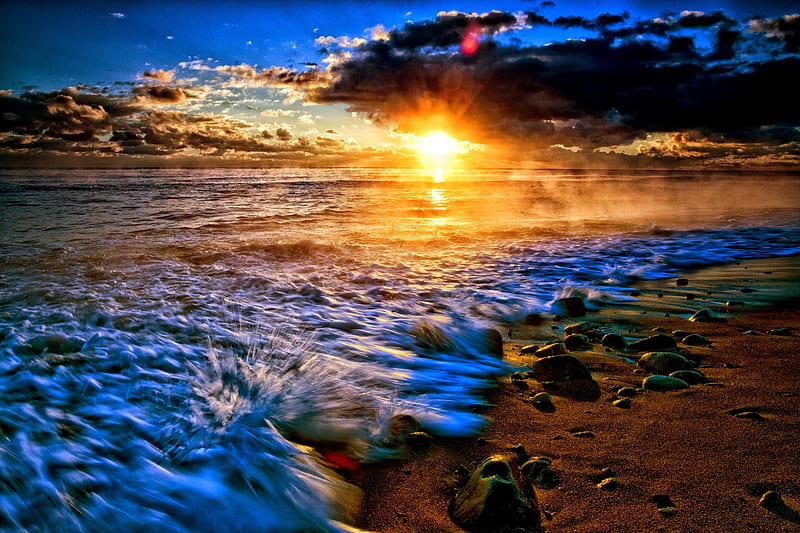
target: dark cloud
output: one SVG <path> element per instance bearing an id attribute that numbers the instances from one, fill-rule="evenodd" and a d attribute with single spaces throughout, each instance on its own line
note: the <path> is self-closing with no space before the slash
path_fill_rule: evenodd
<path id="1" fill-rule="evenodd" d="M 293 136 L 293 135 L 288 129 L 284 128 L 278 128 L 275 133 L 278 138 L 282 141 L 286 141 L 290 140 Z"/>
<path id="2" fill-rule="evenodd" d="M 160 104 L 180 104 L 191 98 L 198 98 L 193 93 L 185 92 L 183 88 L 163 85 L 150 85 L 140 86 L 133 89 L 133 94 L 137 96 L 140 101 L 149 103 Z"/>
<path id="3" fill-rule="evenodd" d="M 547 143 L 591 149 L 626 143 L 654 132 L 701 131 L 708 138 L 748 139 L 757 131 L 763 132 L 761 141 L 800 142 L 800 104 L 790 80 L 800 69 L 800 57 L 796 56 L 798 16 L 738 22 L 723 12 L 687 12 L 651 20 L 630 20 L 629 14 L 603 14 L 596 18 L 560 17 L 551 21 L 536 13 L 526 13 L 527 23 L 594 30 L 596 37 L 529 47 L 493 43 L 469 58 L 457 50 L 469 22 L 480 21 L 489 33 L 513 29 L 511 14 L 492 13 L 490 18 L 451 13 L 390 32 L 389 39 L 362 46 L 353 57 L 330 67 L 329 83 L 305 90 L 305 100 L 317 103 L 346 103 L 350 111 L 364 114 L 377 124 L 395 125 L 402 131 L 419 132 L 438 126 L 478 142 Z"/>

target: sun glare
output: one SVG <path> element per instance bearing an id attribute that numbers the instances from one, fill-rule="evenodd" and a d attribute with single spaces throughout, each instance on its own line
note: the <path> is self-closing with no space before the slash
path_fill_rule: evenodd
<path id="1" fill-rule="evenodd" d="M 434 159 L 439 159 L 446 160 L 456 153 L 459 149 L 458 142 L 446 133 L 441 131 L 437 131 L 428 134 L 420 138 L 417 148 L 421 155 L 427 158 Z"/>

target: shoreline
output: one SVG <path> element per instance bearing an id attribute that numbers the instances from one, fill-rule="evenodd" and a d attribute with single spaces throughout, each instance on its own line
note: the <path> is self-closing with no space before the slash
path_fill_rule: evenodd
<path id="1" fill-rule="evenodd" d="M 800 417 L 800 255 L 743 261 L 682 272 L 674 278 L 639 282 L 630 291 L 639 300 L 588 312 L 586 316 L 503 329 L 505 359 L 514 367 L 532 366 L 537 357 L 519 352 L 524 345 L 542 345 L 564 339 L 564 326 L 580 322 L 594 322 L 604 331 L 617 332 L 630 341 L 650 335 L 682 330 L 704 336 L 711 344 L 702 347 L 679 344 L 675 351 L 695 360 L 710 382 L 671 392 L 638 391 L 626 409 L 614 405 L 621 387 L 640 388 L 648 374 L 618 355 L 642 355 L 608 351 L 595 340 L 590 349 L 569 351 L 585 362 L 599 388 L 599 397 L 581 398 L 558 392 L 523 374 L 502 377 L 488 398 L 489 406 L 475 409 L 491 421 L 482 435 L 463 439 L 433 438 L 430 448 L 410 452 L 406 460 L 365 465 L 349 478 L 366 493 L 357 527 L 382 533 L 465 531 L 451 521 L 446 510 L 451 500 L 478 464 L 492 455 L 504 455 L 516 470 L 528 455 L 551 458 L 556 481 L 552 488 L 535 490 L 545 529 L 548 533 L 618 531 L 708 532 L 759 531 L 800 531 L 800 521 L 793 515 L 783 517 L 759 505 L 759 498 L 769 490 L 777 490 L 792 509 L 800 511 L 800 456 L 797 433 Z M 554 412 L 542 412 L 531 404 L 532 395 L 545 391 L 551 394 Z M 727 321 L 700 323 L 687 320 L 690 315 L 703 307 Z M 617 481 L 613 490 L 598 488 L 597 475 L 605 468 L 611 468 Z M 655 495 L 668 495 L 675 509 L 666 517 L 652 500 Z M 788 335 L 769 333 L 776 328 L 789 328 Z M 734 416 L 742 412 L 755 413 L 751 419 Z M 678 286 L 677 278 L 689 280 Z"/>

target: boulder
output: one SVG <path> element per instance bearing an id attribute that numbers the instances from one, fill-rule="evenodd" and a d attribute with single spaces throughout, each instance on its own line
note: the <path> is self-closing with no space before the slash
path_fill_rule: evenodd
<path id="1" fill-rule="evenodd" d="M 661 374 L 666 376 L 674 372 L 681 370 L 688 370 L 692 368 L 691 363 L 682 355 L 670 352 L 648 352 L 641 357 L 638 362 L 638 366 L 649 372 L 656 374 Z"/>
<path id="2" fill-rule="evenodd" d="M 661 375 L 655 375 L 647 377 L 643 382 L 642 389 L 664 392 L 684 389 L 689 387 L 688 383 L 680 379 Z"/>
<path id="3" fill-rule="evenodd" d="M 502 335 L 498 330 L 491 328 L 486 328 L 481 331 L 481 337 L 483 341 L 483 348 L 486 353 L 502 358 L 504 354 Z"/>
<path id="4" fill-rule="evenodd" d="M 582 380 L 592 380 L 592 376 L 589 370 L 581 360 L 573 355 L 565 354 L 545 357 L 536 361 L 533 368 L 533 378 L 540 382 L 560 382 Z"/>
<path id="5" fill-rule="evenodd" d="M 586 312 L 586 308 L 583 299 L 576 297 L 566 297 L 555 300 L 551 306 L 551 311 L 553 314 L 565 317 L 578 317 L 585 316 Z"/>
<path id="6" fill-rule="evenodd" d="M 513 476 L 508 462 L 502 456 L 492 456 L 479 465 L 466 484 L 456 495 L 449 507 L 449 515 L 454 523 L 470 533 L 543 533 L 540 512 L 535 496 L 531 491 L 531 498 L 526 498 Z"/>
<path id="7" fill-rule="evenodd" d="M 675 340 L 672 336 L 663 334 L 658 334 L 633 342 L 628 345 L 628 350 L 637 352 L 670 350 L 676 348 L 677 344 Z"/>

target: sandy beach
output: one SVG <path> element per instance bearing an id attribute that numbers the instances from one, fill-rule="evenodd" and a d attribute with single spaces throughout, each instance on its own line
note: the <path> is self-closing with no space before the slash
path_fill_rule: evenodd
<path id="1" fill-rule="evenodd" d="M 366 491 L 358 527 L 379 532 L 462 532 L 448 517 L 448 504 L 478 464 L 491 455 L 504 455 L 515 470 L 530 456 L 551 458 L 552 481 L 547 488 L 535 488 L 544 528 L 550 533 L 627 531 L 680 532 L 769 532 L 800 531 L 800 438 L 800 364 L 797 359 L 800 348 L 800 260 L 797 256 L 743 262 L 680 273 L 677 278 L 641 283 L 630 292 L 636 301 L 592 311 L 582 318 L 546 318 L 539 324 L 503 328 L 505 358 L 522 372 L 501 378 L 498 389 L 489 394 L 490 407 L 479 409 L 491 422 L 482 437 L 466 439 L 433 439 L 430 448 L 410 452 L 407 460 L 364 466 L 349 479 Z M 642 354 L 605 348 L 594 338 L 589 349 L 569 350 L 589 367 L 600 392 L 592 397 L 577 397 L 533 380 L 528 372 L 538 357 L 523 352 L 564 339 L 565 327 L 582 322 L 594 324 L 599 333 L 616 332 L 631 342 L 653 335 L 680 332 L 676 352 L 695 362 L 708 382 L 671 392 L 641 390 L 643 379 L 651 374 L 634 364 Z M 758 505 L 763 493 L 776 490 L 788 506 L 781 512 Z M 554 411 L 542 411 L 533 405 L 531 397 L 545 391 L 551 394 Z M 700 309 L 710 309 L 714 322 L 692 322 L 687 318 Z M 689 345 L 679 341 L 686 334 L 701 334 L 710 344 Z M 626 387 L 635 389 L 628 406 L 614 403 Z"/>

